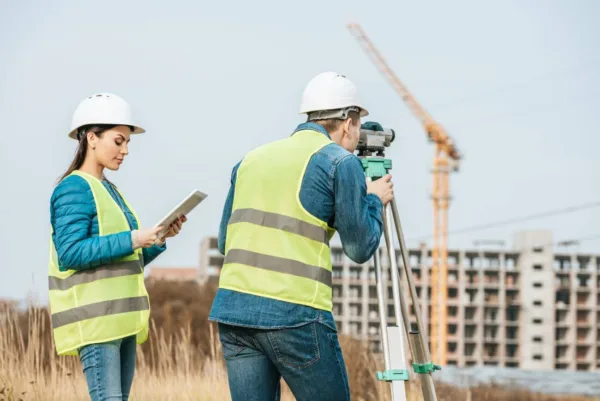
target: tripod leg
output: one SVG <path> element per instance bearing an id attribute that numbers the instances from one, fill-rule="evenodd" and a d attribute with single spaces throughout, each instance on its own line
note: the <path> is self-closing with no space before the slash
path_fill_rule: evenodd
<path id="1" fill-rule="evenodd" d="M 400 295 L 400 286 L 396 256 L 395 250 L 393 244 L 393 233 L 390 224 L 392 214 L 388 205 L 384 209 L 384 233 L 389 262 L 390 274 L 392 281 L 392 286 L 394 309 L 396 325 L 388 327 L 390 334 L 389 338 L 390 344 L 391 357 L 394 371 L 401 371 L 406 372 L 406 378 L 403 383 L 397 380 L 392 382 L 392 399 L 395 401 L 407 399 L 407 393 L 409 389 L 406 348 L 406 329 L 410 323 L 408 317 L 408 310 L 404 300 Z"/>
<path id="2" fill-rule="evenodd" d="M 374 255 L 374 264 L 377 283 L 377 291 L 379 307 L 379 310 L 381 341 L 384 357 L 384 366 L 386 371 L 390 369 L 390 353 L 388 339 L 386 316 L 386 312 L 384 294 L 384 284 L 379 254 L 379 250 L 377 250 Z"/>
<path id="3" fill-rule="evenodd" d="M 391 200 L 391 211 L 399 241 L 405 275 L 408 284 L 410 295 L 412 299 L 417 323 L 417 330 L 410 330 L 409 337 L 413 359 L 413 363 L 417 365 L 415 370 L 420 374 L 422 391 L 425 401 L 433 401 L 437 400 L 433 378 L 431 372 L 440 368 L 432 364 L 426 336 L 424 331 L 418 297 L 409 262 L 407 250 L 405 243 L 395 199 Z"/>

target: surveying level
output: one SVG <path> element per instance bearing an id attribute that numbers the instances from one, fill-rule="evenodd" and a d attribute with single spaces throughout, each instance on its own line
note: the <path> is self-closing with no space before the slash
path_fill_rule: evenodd
<path id="1" fill-rule="evenodd" d="M 395 130 L 383 128 L 380 124 L 372 122 L 367 122 L 361 125 L 359 140 L 357 147 L 360 156 L 368 156 L 373 152 L 378 152 L 378 155 L 384 156 L 383 152 L 385 148 L 390 146 L 391 142 L 393 142 L 395 138 Z"/>
<path id="2" fill-rule="evenodd" d="M 384 207 L 383 216 L 385 241 L 389 260 L 392 283 L 394 312 L 396 324 L 388 326 L 386 320 L 387 310 L 384 295 L 386 287 L 378 250 L 374 255 L 374 264 L 377 283 L 381 339 L 384 356 L 385 371 L 377 373 L 377 380 L 391 382 L 392 397 L 393 401 L 406 401 L 410 376 L 407 364 L 405 345 L 407 337 L 412 359 L 413 372 L 420 377 L 424 401 L 437 401 L 432 373 L 442 368 L 432 363 L 429 349 L 422 321 L 418 297 L 413 278 L 395 199 L 392 199 L 390 203 Z M 395 132 L 390 129 L 384 129 L 379 123 L 367 122 L 361 125 L 360 137 L 357 149 L 367 179 L 374 181 L 387 175 L 392 166 L 392 160 L 385 158 L 385 148 L 390 146 L 395 138 Z M 417 322 L 417 328 L 411 328 L 408 305 L 405 298 L 401 297 L 400 280 L 400 273 L 398 269 L 392 229 L 394 223 L 399 241 L 405 276 Z"/>

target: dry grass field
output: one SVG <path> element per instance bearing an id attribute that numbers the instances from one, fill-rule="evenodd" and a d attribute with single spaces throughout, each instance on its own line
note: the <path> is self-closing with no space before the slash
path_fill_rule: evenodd
<path id="1" fill-rule="evenodd" d="M 215 288 L 194 288 L 192 283 L 148 283 L 152 301 L 152 323 L 151 337 L 148 342 L 138 347 L 138 365 L 130 399 L 147 401 L 230 400 L 226 373 L 220 352 L 219 342 L 214 327 L 205 320 Z M 2 304 L 0 308 L 0 401 L 70 401 L 89 400 L 79 360 L 72 357 L 57 357 L 52 346 L 48 313 L 46 309 L 30 308 L 25 312 L 17 312 L 10 304 Z M 381 369 L 381 364 L 363 343 L 342 337 L 342 346 L 348 367 L 352 396 L 354 401 L 391 401 L 388 385 L 377 381 L 372 373 L 377 369 Z M 488 386 L 475 388 L 469 391 L 437 384 L 439 401 L 550 401 L 554 400 L 577 401 L 591 399 L 582 397 L 554 397 Z M 421 400 L 420 389 L 417 383 L 411 383 L 411 401 Z M 283 400 L 295 400 L 284 384 Z"/>

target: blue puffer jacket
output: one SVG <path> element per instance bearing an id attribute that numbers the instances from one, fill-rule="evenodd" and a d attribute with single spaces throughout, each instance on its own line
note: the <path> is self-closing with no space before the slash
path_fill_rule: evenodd
<path id="1" fill-rule="evenodd" d="M 78 176 L 69 176 L 60 182 L 53 191 L 50 202 L 50 213 L 53 232 L 52 238 L 56 247 L 60 271 L 73 270 L 82 270 L 96 267 L 133 253 L 131 231 L 127 231 L 100 237 L 99 232 L 96 207 L 91 189 L 85 180 Z M 125 213 L 131 230 L 138 228 L 134 217 L 116 190 L 107 181 L 102 181 L 113 198 Z M 143 249 L 144 266 L 152 261 L 166 249 L 166 244 Z"/>

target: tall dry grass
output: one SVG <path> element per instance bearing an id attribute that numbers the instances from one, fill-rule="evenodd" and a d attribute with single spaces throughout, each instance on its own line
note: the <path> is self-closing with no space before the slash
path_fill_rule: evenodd
<path id="1" fill-rule="evenodd" d="M 54 353 L 48 315 L 45 309 L 31 308 L 24 314 L 17 313 L 13 307 L 0 307 L 0 401 L 34 400 L 63 401 L 88 400 L 87 388 L 79 360 L 75 357 L 59 357 Z M 216 332 L 209 326 L 212 347 L 207 354 L 194 344 L 189 326 L 174 337 L 166 336 L 164 331 L 153 324 L 151 328 L 151 340 L 138 348 L 137 368 L 131 396 L 131 400 L 230 400 L 226 372 Z M 355 391 L 353 399 L 369 401 L 390 399 L 384 395 L 386 387 L 361 371 L 376 367 L 375 362 L 361 345 L 350 341 L 344 341 L 343 346 L 351 364 L 361 369 L 350 369 L 351 379 L 355 387 L 376 389 L 364 394 Z M 284 384 L 282 400 L 294 400 L 288 388 Z"/>
<path id="2" fill-rule="evenodd" d="M 206 323 L 206 316 L 200 317 L 182 312 L 186 303 L 187 284 L 162 284 L 149 284 L 149 290 L 154 297 L 151 336 L 148 342 L 138 347 L 137 368 L 130 399 L 147 401 L 162 400 L 230 400 L 226 372 L 215 326 Z M 74 357 L 59 357 L 55 354 L 51 335 L 49 315 L 46 309 L 31 307 L 25 312 L 20 313 L 11 305 L 0 303 L 0 401 L 64 401 L 89 400 L 84 376 L 78 359 Z M 376 380 L 373 373 L 382 368 L 381 361 L 370 352 L 365 344 L 348 338 L 340 338 L 349 374 L 352 397 L 354 401 L 391 401 L 389 386 Z M 501 401 L 516 400 L 527 401 L 584 400 L 583 397 L 558 398 L 524 392 L 509 391 L 489 386 L 468 391 L 437 384 L 439 401 Z M 422 400 L 418 385 L 411 382 L 410 401 Z M 284 382 L 282 401 L 295 400 Z M 208 312 L 190 302 L 188 309 L 195 309 L 201 315 Z M 211 298 L 211 293 L 207 289 L 205 297 Z"/>

